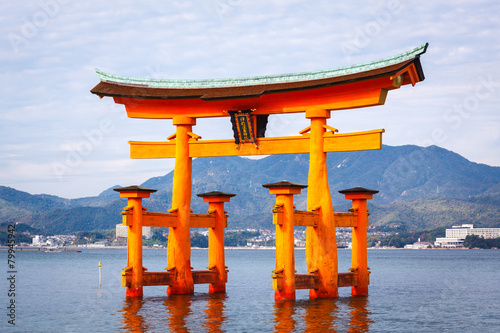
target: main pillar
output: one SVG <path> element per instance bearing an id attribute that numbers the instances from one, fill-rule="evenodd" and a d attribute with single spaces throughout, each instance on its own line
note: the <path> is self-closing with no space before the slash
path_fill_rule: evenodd
<path id="1" fill-rule="evenodd" d="M 208 268 L 215 273 L 214 283 L 209 283 L 209 293 L 214 293 L 225 292 L 226 290 L 227 275 L 225 263 L 224 242 L 224 228 L 227 227 L 226 222 L 226 217 L 224 209 L 224 203 L 230 201 L 230 198 L 236 195 L 217 191 L 207 193 L 197 194 L 198 197 L 202 197 L 204 202 L 209 202 L 209 208 L 208 212 L 215 215 L 215 220 L 214 227 L 209 229 L 209 263 Z"/>
<path id="2" fill-rule="evenodd" d="M 352 236 L 352 271 L 357 274 L 357 285 L 351 287 L 351 295 L 368 296 L 369 272 L 367 262 L 367 235 L 368 219 L 367 200 L 372 198 L 374 193 L 375 194 L 379 192 L 375 190 L 371 190 L 359 187 L 339 191 L 339 193 L 344 194 L 346 199 L 352 200 L 352 209 L 357 212 L 357 226 L 353 227 Z"/>
<path id="3" fill-rule="evenodd" d="M 301 190 L 307 187 L 306 185 L 297 184 L 286 181 L 263 185 L 263 187 L 268 188 L 271 194 L 276 194 L 276 202 L 275 209 L 279 210 L 282 214 L 282 218 L 272 222 L 276 223 L 276 266 L 273 286 L 275 290 L 275 301 L 286 300 L 295 300 L 295 290 L 296 292 L 295 281 L 294 234 L 294 225 L 293 194 L 301 194 Z"/>
<path id="4" fill-rule="evenodd" d="M 174 271 L 175 275 L 173 284 L 168 286 L 167 290 L 167 294 L 186 294 L 194 292 L 194 286 L 191 268 L 190 258 L 191 254 L 190 233 L 190 226 L 192 179 L 192 159 L 189 155 L 189 140 L 192 126 L 196 124 L 196 119 L 185 116 L 177 116 L 173 118 L 173 123 L 176 127 L 176 132 L 175 139 L 176 145 L 175 164 L 173 186 L 172 207 L 171 212 L 177 212 L 178 217 L 177 226 L 169 228 L 169 233 L 167 251 L 168 270 Z"/>
<path id="5" fill-rule="evenodd" d="M 113 189 L 120 193 L 120 197 L 128 198 L 127 206 L 123 210 L 132 211 L 132 225 L 128 225 L 127 244 L 127 265 L 126 270 L 131 272 L 131 285 L 126 287 L 126 297 L 143 297 L 143 273 L 142 250 L 142 216 L 143 213 L 142 198 L 149 198 L 151 193 L 155 192 L 157 190 L 145 188 L 138 186 L 130 186 L 128 187 Z"/>
<path id="6" fill-rule="evenodd" d="M 338 271 L 337 252 L 334 217 L 330 191 L 329 189 L 326 163 L 327 155 L 324 151 L 324 138 L 326 121 L 330 116 L 330 111 L 322 109 L 313 108 L 306 110 L 306 118 L 310 119 L 311 123 L 310 130 L 310 158 L 308 182 L 307 211 L 317 210 L 320 215 L 320 220 L 317 227 L 307 227 L 306 254 L 308 272 L 318 275 L 319 279 L 318 289 L 311 289 L 309 294 L 311 298 L 321 298 L 338 297 Z"/>

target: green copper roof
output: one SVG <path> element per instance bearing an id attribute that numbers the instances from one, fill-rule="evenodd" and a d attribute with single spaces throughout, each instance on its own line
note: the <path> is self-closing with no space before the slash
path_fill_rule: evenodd
<path id="1" fill-rule="evenodd" d="M 153 88 L 180 88 L 178 89 L 195 88 L 230 87 L 280 83 L 314 80 L 353 74 L 397 64 L 417 57 L 426 52 L 428 42 L 409 51 L 390 57 L 368 63 L 349 66 L 335 69 L 316 71 L 298 73 L 275 75 L 260 76 L 239 78 L 211 79 L 197 80 L 176 80 L 135 78 L 127 77 L 106 73 L 96 68 L 96 72 L 102 81 L 128 85 L 136 85 L 147 86 Z"/>

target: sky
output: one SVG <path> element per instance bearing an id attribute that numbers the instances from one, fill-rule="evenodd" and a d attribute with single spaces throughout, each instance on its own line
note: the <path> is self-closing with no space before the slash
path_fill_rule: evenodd
<path id="1" fill-rule="evenodd" d="M 453 151 L 474 162 L 500 167 L 500 4 L 497 0 L 415 1 L 391 0 L 373 1 L 245 0 L 121 1 L 22 0 L 1 2 L 0 11 L 0 184 L 33 194 L 49 194 L 69 198 L 95 196 L 111 186 L 140 184 L 151 177 L 161 176 L 173 170 L 174 159 L 133 160 L 129 158 L 129 140 L 146 141 L 163 141 L 176 131 L 171 120 L 128 119 L 123 106 L 115 104 L 111 98 L 100 99 L 89 92 L 99 81 L 94 69 L 125 76 L 146 78 L 189 79 L 226 78 L 277 74 L 329 69 L 377 60 L 409 50 L 428 42 L 430 47 L 421 59 L 426 81 L 389 92 L 385 105 L 369 108 L 333 112 L 327 123 L 343 133 L 384 128 L 383 143 L 387 145 L 436 145 Z M 283 116 L 271 116 L 266 136 L 294 136 L 309 124 L 302 113 Z M 206 139 L 233 138 L 229 119 L 199 119 L 193 131 Z"/>

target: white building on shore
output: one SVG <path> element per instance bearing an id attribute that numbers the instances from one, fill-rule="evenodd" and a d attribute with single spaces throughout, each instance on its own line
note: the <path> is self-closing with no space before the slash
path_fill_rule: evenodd
<path id="1" fill-rule="evenodd" d="M 427 242 L 421 242 L 421 240 L 422 239 L 418 238 L 418 242 L 416 242 L 412 244 L 408 244 L 403 247 L 406 249 L 424 249 L 433 248 L 433 246 L 431 243 Z"/>
<path id="2" fill-rule="evenodd" d="M 472 224 L 463 224 L 460 226 L 454 226 L 450 229 L 446 229 L 445 238 L 436 238 L 435 247 L 452 248 L 459 248 L 463 247 L 463 243 L 465 239 L 468 235 L 476 235 L 485 239 L 498 238 L 500 237 L 500 228 L 474 228 Z"/>

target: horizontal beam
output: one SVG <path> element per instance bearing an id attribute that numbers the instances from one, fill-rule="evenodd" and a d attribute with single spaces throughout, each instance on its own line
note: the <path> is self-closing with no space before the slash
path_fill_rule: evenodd
<path id="1" fill-rule="evenodd" d="M 295 288 L 298 289 L 316 289 L 318 288 L 319 280 L 319 276 L 314 274 L 296 274 L 295 277 Z"/>
<path id="2" fill-rule="evenodd" d="M 164 272 L 143 272 L 143 281 L 142 286 L 152 286 L 173 285 L 175 273 L 166 271 Z M 122 273 L 122 287 L 130 286 L 131 284 L 132 277 L 131 273 Z"/>
<path id="3" fill-rule="evenodd" d="M 313 107 L 331 110 L 342 110 L 381 105 L 385 104 L 388 91 L 397 88 L 393 86 L 393 82 L 387 76 L 372 80 L 344 85 L 339 85 L 318 89 L 311 89 L 295 92 L 275 93 L 258 96 L 247 96 L 237 99 L 204 101 L 196 98 L 186 99 L 174 99 L 162 100 L 145 98 L 125 97 L 113 97 L 115 103 L 124 105 L 128 116 L 132 118 L 161 119 L 172 119 L 177 116 L 187 116 L 195 118 L 228 117 L 224 110 L 235 110 L 256 109 L 256 114 L 280 114 L 304 112 Z"/>
<path id="4" fill-rule="evenodd" d="M 191 214 L 190 221 L 190 227 L 193 228 L 214 228 L 215 226 L 215 215 L 209 214 Z"/>
<path id="5" fill-rule="evenodd" d="M 238 150 L 233 140 L 198 140 L 191 139 L 189 142 L 189 157 L 245 156 L 258 155 L 289 154 L 310 153 L 309 134 L 300 136 L 284 137 L 262 138 L 257 139 L 257 146 L 252 144 L 241 144 Z M 330 132 L 325 133 L 324 138 L 324 152 L 358 151 L 361 150 L 374 150 L 382 148 L 382 135 L 384 129 L 370 131 L 339 134 L 334 134 Z M 176 139 L 166 142 L 151 142 L 129 141 L 131 158 L 137 159 L 154 158 L 175 158 L 176 144 Z"/>
<path id="6" fill-rule="evenodd" d="M 316 212 L 303 211 L 299 211 L 293 210 L 294 218 L 294 226 L 309 226 L 316 227 L 319 222 L 319 214 Z M 273 215 L 273 225 L 283 225 L 283 212 L 282 208 L 272 209 Z"/>
<path id="7" fill-rule="evenodd" d="M 143 226 L 156 227 L 176 227 L 177 225 L 177 214 L 173 213 L 149 213 L 145 212 L 147 213 L 143 213 Z"/>
<path id="8" fill-rule="evenodd" d="M 295 274 L 295 289 L 317 289 L 319 284 L 319 276 L 315 274 Z M 338 273 L 338 287 L 344 287 L 357 286 L 358 281 L 357 280 L 358 275 L 354 272 L 349 272 L 347 273 Z M 273 290 L 282 290 L 283 286 L 283 277 L 280 273 L 272 275 L 273 279 Z"/>
<path id="9" fill-rule="evenodd" d="M 299 211 L 294 211 L 294 226 L 304 226 L 317 227 L 319 223 L 319 212 Z M 337 227 L 357 227 L 357 213 L 334 213 L 335 225 Z M 283 221 L 283 211 L 280 209 L 274 209 L 273 212 L 273 224 L 278 225 L 282 225 Z"/>
<path id="10" fill-rule="evenodd" d="M 334 219 L 336 228 L 337 227 L 357 227 L 357 214 L 355 213 L 334 213 Z"/>
<path id="11" fill-rule="evenodd" d="M 151 286 L 172 285 L 174 282 L 175 272 L 164 271 L 166 272 L 143 272 L 143 281 L 142 286 Z M 216 277 L 216 272 L 207 270 L 203 270 L 201 271 L 192 271 L 193 280 L 194 284 L 202 284 L 215 283 Z M 130 273 L 122 273 L 122 287 L 131 286 L 132 274 Z"/>
<path id="12" fill-rule="evenodd" d="M 316 227 L 319 223 L 319 213 L 317 212 L 301 211 L 294 211 L 294 225 L 297 226 L 309 226 Z"/>
<path id="13" fill-rule="evenodd" d="M 177 227 L 177 213 L 163 213 L 143 212 L 142 221 L 142 226 L 149 227 Z M 132 226 L 133 222 L 133 214 L 130 210 L 122 213 L 123 217 L 123 225 Z"/>
<path id="14" fill-rule="evenodd" d="M 352 272 L 347 272 L 349 273 L 338 273 L 338 287 L 344 287 L 357 286 L 358 283 L 357 278 L 357 274 Z"/>
<path id="15" fill-rule="evenodd" d="M 215 283 L 216 279 L 216 272 L 214 271 L 204 270 L 202 271 L 192 271 L 193 280 L 194 284 L 202 284 Z"/>
<path id="16" fill-rule="evenodd" d="M 165 213 L 147 212 L 143 212 L 142 221 L 142 226 L 149 227 L 177 227 L 177 219 L 178 215 L 175 213 Z M 215 215 L 209 214 L 191 214 L 190 219 L 190 228 L 215 228 Z M 132 226 L 133 220 L 133 214 L 130 210 L 122 213 L 123 217 L 123 225 Z M 227 214 L 224 218 L 224 228 L 227 228 L 228 220 Z"/>

